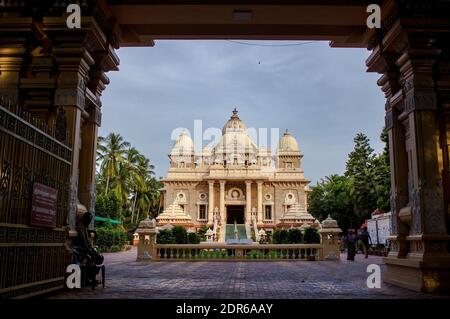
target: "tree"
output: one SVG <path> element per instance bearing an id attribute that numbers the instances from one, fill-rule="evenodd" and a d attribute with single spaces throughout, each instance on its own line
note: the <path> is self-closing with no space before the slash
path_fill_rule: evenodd
<path id="1" fill-rule="evenodd" d="M 375 183 L 377 198 L 377 207 L 385 211 L 390 211 L 390 192 L 391 188 L 390 171 L 389 146 L 387 130 L 384 127 L 380 136 L 381 141 L 384 142 L 385 146 L 382 153 L 377 156 L 376 157 L 373 162 L 374 167 Z"/>
<path id="2" fill-rule="evenodd" d="M 119 202 L 114 193 L 109 193 L 107 196 L 101 193 L 97 196 L 96 200 L 95 211 L 97 216 L 114 219 L 119 219 L 120 217 L 120 206 Z"/>
<path id="3" fill-rule="evenodd" d="M 311 214 L 319 220 L 323 220 L 329 215 L 337 221 L 339 226 L 346 232 L 347 229 L 355 227 L 356 223 L 356 217 L 354 213 L 353 204 L 350 194 L 349 185 L 349 178 L 335 174 L 326 177 L 316 184 L 308 195 L 308 209 Z"/>
<path id="4" fill-rule="evenodd" d="M 370 147 L 369 140 L 366 135 L 362 133 L 358 133 L 354 139 L 355 146 L 353 151 L 349 154 L 346 169 L 345 175 L 349 180 L 349 189 L 358 223 L 362 223 L 366 218 L 370 217 L 370 213 L 377 207 L 377 194 L 376 190 L 374 162 L 375 157 L 374 150 Z"/>
<path id="5" fill-rule="evenodd" d="M 105 138 L 100 136 L 98 139 L 97 160 L 100 161 L 100 168 L 104 178 L 106 182 L 105 189 L 105 196 L 108 193 L 110 185 L 110 180 L 118 176 L 119 172 L 119 164 L 125 162 L 125 156 L 126 150 L 130 145 L 128 142 L 124 141 L 120 134 L 111 133 Z"/>
<path id="6" fill-rule="evenodd" d="M 148 215 L 155 216 L 159 202 L 159 190 L 162 184 L 154 178 L 154 168 L 149 159 L 142 154 L 119 134 L 111 133 L 104 137 L 99 137 L 98 141 L 97 162 L 98 171 L 96 176 L 97 198 L 99 209 L 104 204 L 105 198 L 114 197 L 118 204 L 119 208 L 119 212 L 116 217 L 121 220 L 129 229 L 133 229 L 140 220 Z"/>

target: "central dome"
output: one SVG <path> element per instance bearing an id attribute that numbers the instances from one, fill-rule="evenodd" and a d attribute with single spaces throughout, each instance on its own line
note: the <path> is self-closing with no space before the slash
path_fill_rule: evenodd
<path id="1" fill-rule="evenodd" d="M 232 113 L 233 113 L 229 120 L 227 122 L 224 126 L 222 131 L 222 135 L 228 132 L 244 132 L 248 131 L 246 125 L 242 122 L 237 114 L 238 112 L 235 107 Z"/>

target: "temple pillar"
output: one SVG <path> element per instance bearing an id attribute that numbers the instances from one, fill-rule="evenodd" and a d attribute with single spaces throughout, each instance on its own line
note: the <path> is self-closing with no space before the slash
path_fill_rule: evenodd
<path id="1" fill-rule="evenodd" d="M 246 214 L 245 219 L 246 223 L 250 223 L 251 221 L 251 214 L 252 210 L 251 203 L 251 198 L 252 194 L 251 193 L 251 189 L 252 181 L 246 181 Z"/>
<path id="2" fill-rule="evenodd" d="M 208 224 L 212 225 L 214 223 L 214 219 L 216 218 L 214 215 L 214 181 L 208 181 L 209 190 L 208 193 Z"/>
<path id="3" fill-rule="evenodd" d="M 435 32 L 433 28 L 435 22 L 430 15 L 426 30 L 418 30 L 407 18 L 414 15 L 417 8 L 404 6 L 394 1 L 386 1 L 390 8 L 386 7 L 384 11 L 392 10 L 391 14 L 387 14 L 372 54 L 368 61 L 369 70 L 384 74 L 378 84 L 382 86 L 387 98 L 386 109 L 386 126 L 388 130 L 391 173 L 391 200 L 392 222 L 392 250 L 385 259 L 386 271 L 383 280 L 389 283 L 418 291 L 431 292 L 450 291 L 450 246 L 448 204 L 445 196 L 448 192 L 448 182 L 443 182 L 443 178 L 448 178 L 447 136 L 446 132 L 449 106 L 448 68 L 450 56 L 448 46 L 449 29 L 444 32 Z"/>
<path id="4" fill-rule="evenodd" d="M 405 131 L 403 124 L 399 119 L 403 103 L 403 96 L 400 81 L 400 71 L 396 63 L 400 55 L 394 52 L 383 52 L 383 46 L 377 45 L 366 62 L 370 72 L 377 72 L 383 74 L 377 83 L 382 89 L 385 95 L 386 101 L 385 108 L 386 112 L 385 119 L 385 127 L 387 131 L 390 160 L 391 184 L 391 195 L 390 199 L 392 236 L 390 237 L 391 245 L 389 256 L 405 257 L 409 249 L 409 247 L 406 237 L 409 233 L 409 227 L 401 218 L 400 210 L 408 205 L 408 164 L 406 148 Z"/>
<path id="5" fill-rule="evenodd" d="M 221 218 L 222 220 L 222 224 L 224 225 L 226 224 L 225 211 L 225 184 L 226 182 L 222 180 L 221 182 L 220 180 L 220 193 L 219 197 L 220 205 L 219 209 Z"/>
<path id="6" fill-rule="evenodd" d="M 258 224 L 262 224 L 263 220 L 262 215 L 263 217 L 263 201 L 262 190 L 263 182 L 261 181 L 257 181 L 257 220 Z"/>
<path id="7" fill-rule="evenodd" d="M 88 212 L 95 214 L 95 189 L 96 159 L 97 140 L 98 134 L 98 129 L 100 126 L 100 120 L 101 112 L 99 107 L 92 107 L 89 118 L 84 121 L 81 133 L 81 147 L 79 157 L 80 158 L 79 167 L 80 175 L 79 173 L 78 197 L 81 203 L 87 208 Z"/>
<path id="8" fill-rule="evenodd" d="M 76 236 L 76 218 L 78 202 L 82 203 L 90 212 L 94 214 L 95 204 L 95 164 L 97 136 L 97 131 L 100 124 L 100 93 L 108 82 L 107 78 L 96 73 L 99 69 L 105 71 L 116 69 L 112 64 L 118 64 L 118 59 L 111 59 L 111 50 L 106 42 L 106 38 L 96 22 L 92 20 L 86 20 L 80 32 L 74 33 L 66 29 L 65 19 L 57 17 L 44 17 L 45 33 L 56 43 L 64 43 L 64 46 L 56 46 L 51 50 L 58 67 L 58 74 L 54 99 L 54 107 L 62 112 L 65 120 L 68 142 L 72 149 L 70 191 L 69 197 L 70 201 L 68 216 L 69 236 Z"/>

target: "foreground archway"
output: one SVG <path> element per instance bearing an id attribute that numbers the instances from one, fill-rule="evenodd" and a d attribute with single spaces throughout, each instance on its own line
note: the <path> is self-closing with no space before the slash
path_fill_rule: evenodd
<path id="1" fill-rule="evenodd" d="M 101 123 L 101 95 L 109 81 L 105 73 L 118 69 L 119 60 L 113 51 L 121 46 L 153 45 L 154 39 L 269 39 L 330 40 L 333 47 L 362 47 L 373 51 L 367 62 L 368 71 L 383 74 L 378 82 L 386 96 L 386 125 L 389 135 L 392 189 L 391 203 L 393 232 L 393 249 L 385 261 L 387 268 L 385 280 L 396 285 L 423 291 L 442 291 L 450 289 L 449 222 L 448 204 L 450 199 L 448 146 L 450 142 L 450 57 L 449 2 L 403 1 L 387 0 L 381 2 L 382 24 L 381 29 L 367 29 L 366 21 L 368 1 L 343 1 L 331 6 L 329 1 L 299 1 L 298 5 L 277 5 L 276 1 L 264 1 L 259 5 L 246 4 L 198 4 L 194 1 L 176 2 L 170 6 L 144 0 L 129 4 L 119 0 L 83 1 L 81 29 L 67 29 L 65 11 L 68 1 L 50 2 L 25 1 L 26 7 L 10 0 L 2 10 L 0 21 L 0 95 L 6 98 L 8 104 L 27 110 L 40 121 L 50 124 L 56 119 L 58 124 L 54 139 L 40 147 L 45 150 L 58 141 L 68 144 L 69 174 L 59 177 L 67 206 L 67 216 L 59 217 L 56 227 L 46 230 L 29 226 L 29 211 L 15 209 L 26 202 L 29 182 L 23 172 L 30 167 L 37 171 L 30 175 L 32 179 L 38 173 L 48 174 L 51 167 L 37 167 L 38 159 L 27 156 L 14 158 L 14 150 L 2 147 L 0 233 L 0 249 L 3 256 L 21 256 L 1 259 L 0 293 L 4 296 L 28 295 L 63 287 L 64 261 L 56 268 L 39 255 L 58 245 L 58 260 L 62 260 L 66 226 L 68 239 L 76 236 L 76 217 L 81 203 L 89 211 L 94 211 L 95 195 L 94 183 L 97 130 Z M 17 139 L 20 125 L 11 127 L 0 121 L 2 131 Z M 36 263 L 41 265 L 43 274 L 38 277 L 22 275 L 34 271 Z M 25 196 L 17 201 L 15 189 L 22 189 Z M 10 273 L 17 274 L 10 281 Z M 39 124 L 32 122 L 33 130 Z M 18 164 L 11 166 L 13 159 Z"/>

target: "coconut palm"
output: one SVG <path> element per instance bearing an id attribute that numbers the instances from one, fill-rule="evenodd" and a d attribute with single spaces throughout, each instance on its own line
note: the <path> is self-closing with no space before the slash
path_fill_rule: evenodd
<path id="1" fill-rule="evenodd" d="M 101 191 L 104 196 L 108 195 L 108 192 L 118 200 L 122 209 L 121 215 L 121 219 L 124 220 L 124 214 L 127 209 L 131 212 L 131 224 L 139 220 L 139 216 L 142 212 L 147 213 L 159 203 L 159 192 L 160 184 L 154 177 L 154 167 L 146 157 L 128 143 L 118 134 L 111 133 L 105 138 L 99 137 L 97 162 L 98 161 L 98 170 L 96 179 L 97 183 L 97 192 Z"/>
<path id="2" fill-rule="evenodd" d="M 119 174 L 119 166 L 125 162 L 125 157 L 127 150 L 127 148 L 131 145 L 123 139 L 123 138 L 120 134 L 110 133 L 106 138 L 102 137 L 98 137 L 97 161 L 100 161 L 100 171 L 106 181 L 105 190 L 105 195 L 107 195 L 110 187 L 110 183 L 111 179 L 116 178 Z"/>

